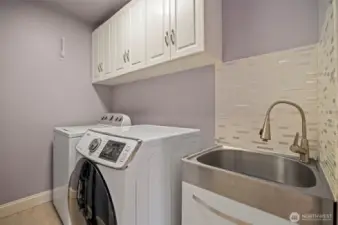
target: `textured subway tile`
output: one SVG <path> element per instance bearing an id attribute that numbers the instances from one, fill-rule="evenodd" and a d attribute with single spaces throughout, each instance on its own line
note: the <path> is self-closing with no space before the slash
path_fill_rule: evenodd
<path id="1" fill-rule="evenodd" d="M 268 142 L 256 141 L 251 141 L 252 144 L 257 145 L 257 144 L 260 145 L 266 145 L 267 143 Z"/>
<path id="2" fill-rule="evenodd" d="M 286 105 L 282 105 L 276 106 L 271 113 L 271 130 L 273 140 L 266 143 L 260 141 L 258 133 L 264 121 L 265 115 L 268 108 L 274 101 L 282 99 L 296 102 L 301 105 L 304 109 L 309 122 L 317 124 L 317 110 L 317 84 L 316 74 L 318 74 L 317 65 L 317 46 L 313 45 L 295 49 L 267 54 L 217 65 L 216 74 L 216 105 L 222 105 L 222 107 L 216 107 L 216 115 L 221 115 L 228 118 L 227 128 L 215 130 L 220 132 L 217 136 L 231 137 L 231 142 L 246 148 L 254 150 L 263 150 L 276 152 L 289 155 L 295 154 L 289 151 L 289 146 L 292 142 L 296 131 L 300 132 L 301 127 L 300 122 L 299 112 L 291 107 Z M 318 126 L 312 127 L 312 140 L 317 134 Z M 311 153 L 319 149 L 311 149 Z"/>
<path id="3" fill-rule="evenodd" d="M 264 150 L 273 151 L 274 149 L 275 148 L 263 146 L 257 146 L 258 149 Z"/>
<path id="4" fill-rule="evenodd" d="M 336 5 L 336 0 L 327 10 L 325 19 L 320 38 L 318 49 L 318 67 L 319 71 L 318 88 L 318 99 L 319 131 L 320 161 L 325 174 L 330 185 L 336 197 L 338 196 L 337 189 L 338 184 L 336 179 L 337 175 L 337 155 L 337 145 L 336 136 L 338 127 L 335 125 L 338 118 L 337 111 L 336 97 L 338 93 L 337 80 L 337 52 L 336 48 L 337 38 L 337 27 L 334 26 L 334 22 L 337 18 Z"/>

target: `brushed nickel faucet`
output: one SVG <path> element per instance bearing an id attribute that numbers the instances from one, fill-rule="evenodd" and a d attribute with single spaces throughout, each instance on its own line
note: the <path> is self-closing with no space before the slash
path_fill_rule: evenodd
<path id="1" fill-rule="evenodd" d="M 283 101 L 277 101 L 271 105 L 267 111 L 263 126 L 259 133 L 262 140 L 266 142 L 271 139 L 270 118 L 270 113 L 271 111 L 274 107 L 275 106 L 279 104 L 287 104 L 293 106 L 298 109 L 301 115 L 302 123 L 302 135 L 300 145 L 298 143 L 299 135 L 298 131 L 296 134 L 293 143 L 289 148 L 292 152 L 300 154 L 300 161 L 305 163 L 309 163 L 309 146 L 307 138 L 306 120 L 304 111 L 303 110 L 298 104 L 288 101 L 281 100 Z"/>

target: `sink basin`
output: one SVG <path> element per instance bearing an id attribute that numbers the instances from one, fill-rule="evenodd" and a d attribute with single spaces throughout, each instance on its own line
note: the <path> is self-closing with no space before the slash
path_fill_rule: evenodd
<path id="1" fill-rule="evenodd" d="M 197 160 L 201 163 L 214 167 L 242 174 L 249 176 L 296 187 L 308 188 L 316 186 L 316 178 L 312 170 L 308 167 L 300 162 L 278 156 L 255 153 L 251 152 L 232 150 L 216 150 L 205 154 L 198 157 Z"/>

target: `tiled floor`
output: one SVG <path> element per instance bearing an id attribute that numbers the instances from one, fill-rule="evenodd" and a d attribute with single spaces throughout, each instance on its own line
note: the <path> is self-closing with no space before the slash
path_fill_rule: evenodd
<path id="1" fill-rule="evenodd" d="M 38 224 L 45 225 L 61 225 L 61 223 L 52 205 L 52 203 L 46 203 L 35 207 L 7 217 L 1 218 L 0 219 L 0 225 L 40 225 Z"/>

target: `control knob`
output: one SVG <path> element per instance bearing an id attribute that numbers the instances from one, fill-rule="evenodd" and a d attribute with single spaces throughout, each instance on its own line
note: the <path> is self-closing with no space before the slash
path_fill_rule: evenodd
<path id="1" fill-rule="evenodd" d="M 101 144 L 101 140 L 100 138 L 97 138 L 93 139 L 89 145 L 89 148 L 88 146 L 90 153 L 91 153 L 95 152 L 100 145 Z"/>

